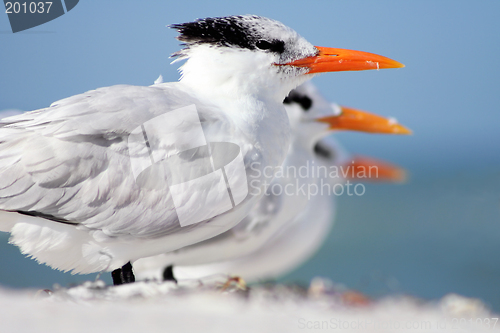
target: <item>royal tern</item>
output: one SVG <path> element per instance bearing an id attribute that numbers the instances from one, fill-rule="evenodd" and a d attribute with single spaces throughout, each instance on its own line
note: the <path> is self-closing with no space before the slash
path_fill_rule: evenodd
<path id="1" fill-rule="evenodd" d="M 273 168 L 282 164 L 290 143 L 290 126 L 282 102 L 290 90 L 311 78 L 312 74 L 333 71 L 360 70 L 404 67 L 396 61 L 370 53 L 314 46 L 282 23 L 258 16 L 246 15 L 201 19 L 193 22 L 173 25 L 185 47 L 173 56 L 186 61 L 181 68 L 180 82 L 157 84 L 151 87 L 120 85 L 97 89 L 54 102 L 50 107 L 3 119 L 0 126 L 0 209 L 19 215 L 16 222 L 0 222 L 0 230 L 11 233 L 10 242 L 18 246 L 22 252 L 56 269 L 78 273 L 113 271 L 114 284 L 134 281 L 130 263 L 138 259 L 175 250 L 218 235 L 238 224 L 260 198 L 273 175 L 261 172 L 267 167 Z M 260 196 L 249 192 L 251 180 L 262 185 Z"/>
<path id="2" fill-rule="evenodd" d="M 369 166 L 366 160 L 358 158 L 353 165 L 348 154 L 336 143 L 320 139 L 337 130 L 351 130 L 376 133 L 409 134 L 409 130 L 394 121 L 365 112 L 332 104 L 326 101 L 311 83 L 307 82 L 291 92 L 285 100 L 285 104 L 292 128 L 292 144 L 283 165 L 279 167 L 276 176 L 266 193 L 243 221 L 228 231 L 214 238 L 165 254 L 136 261 L 134 265 L 135 271 L 139 279 L 158 278 L 162 276 L 163 268 L 174 266 L 178 277 L 200 277 L 207 272 L 216 273 L 241 273 L 245 280 L 263 276 L 267 277 L 272 276 L 295 264 L 312 253 L 322 242 L 317 235 L 325 236 L 333 218 L 333 205 L 330 194 L 338 193 L 338 184 L 343 191 L 342 184 L 350 177 L 363 177 L 362 169 Z M 377 174 L 384 172 L 393 173 L 399 169 L 370 160 L 371 166 L 380 167 Z M 377 176 L 369 172 L 364 172 L 365 178 Z M 302 237 L 301 245 L 294 242 L 298 237 Z M 293 249 L 287 249 L 290 242 L 295 243 Z M 239 264 L 244 262 L 248 263 L 244 270 Z M 284 248 L 282 253 L 277 250 Z M 384 175 L 384 180 L 390 175 Z M 251 263 L 256 265 L 255 270 Z"/>

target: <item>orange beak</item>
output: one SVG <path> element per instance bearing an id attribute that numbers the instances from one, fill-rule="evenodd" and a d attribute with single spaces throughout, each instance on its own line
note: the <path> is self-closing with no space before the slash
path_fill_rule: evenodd
<path id="1" fill-rule="evenodd" d="M 383 56 L 365 52 L 343 49 L 322 47 L 316 46 L 318 53 L 316 56 L 309 57 L 297 60 L 284 64 L 278 64 L 281 65 L 288 65 L 298 67 L 304 67 L 309 68 L 308 74 L 341 71 L 353 71 L 388 68 L 402 68 L 404 65 L 396 61 Z"/>
<path id="2" fill-rule="evenodd" d="M 379 182 L 402 183 L 406 181 L 407 177 L 406 172 L 403 168 L 387 162 L 363 156 L 355 156 L 350 163 L 345 163 L 344 168 L 349 168 L 347 174 L 347 179 L 363 182 Z"/>
<path id="3" fill-rule="evenodd" d="M 395 120 L 383 117 L 364 111 L 346 107 L 341 107 L 341 114 L 314 119 L 317 121 L 329 124 L 331 130 L 343 130 L 360 131 L 370 133 L 401 134 L 412 134 L 411 130 L 397 123 Z"/>

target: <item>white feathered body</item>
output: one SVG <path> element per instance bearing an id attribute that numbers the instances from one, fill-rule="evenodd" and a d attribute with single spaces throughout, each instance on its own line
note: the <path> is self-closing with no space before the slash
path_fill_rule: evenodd
<path id="1" fill-rule="evenodd" d="M 293 145 L 283 165 L 283 169 L 290 165 L 295 168 L 308 167 L 310 177 L 275 178 L 264 197 L 259 201 L 250 213 L 241 223 L 224 233 L 216 237 L 173 252 L 149 258 L 140 259 L 135 264 L 136 276 L 140 279 L 161 278 L 163 268 L 169 265 L 174 265 L 174 275 L 179 279 L 196 279 L 218 274 L 227 274 L 243 277 L 247 283 L 277 278 L 293 270 L 312 256 L 324 242 L 333 225 L 335 213 L 335 200 L 328 188 L 321 193 L 321 187 L 325 185 L 331 189 L 345 180 L 338 178 L 325 178 L 323 173 L 312 178 L 311 169 L 322 170 L 343 161 L 347 156 L 331 137 L 321 142 L 329 147 L 336 156 L 334 161 L 326 161 L 313 155 L 310 150 L 302 149 L 298 146 Z M 272 195 L 273 186 L 294 190 L 303 185 L 307 194 L 301 196 L 299 191 L 293 195 Z"/>
<path id="2" fill-rule="evenodd" d="M 0 222 L 0 230 L 12 232 L 11 242 L 20 247 L 22 252 L 57 269 L 86 273 L 116 269 L 131 260 L 173 250 L 215 236 L 234 226 L 247 214 L 257 197 L 251 192 L 242 203 L 225 213 L 203 222 L 181 228 L 167 186 L 158 185 L 153 173 L 139 184 L 132 173 L 127 138 L 133 130 L 147 121 L 167 112 L 194 104 L 197 109 L 207 142 L 232 142 L 239 146 L 243 156 L 249 182 L 254 172 L 250 168 L 251 162 L 257 162 L 257 168 L 281 165 L 289 139 L 289 124 L 282 106 L 269 100 L 261 101 L 252 96 L 218 104 L 193 93 L 189 86 L 180 82 L 144 87 L 122 85 L 98 89 L 53 103 L 49 108 L 34 111 L 2 120 L 0 131 L 0 210 L 34 213 L 45 218 L 17 214 L 16 222 Z M 187 192 L 183 204 L 196 204 Z M 258 183 L 265 184 L 264 173 Z M 157 186 L 143 186 L 149 182 Z"/>
<path id="3" fill-rule="evenodd" d="M 242 222 L 226 232 L 214 238 L 168 253 L 149 258 L 140 259 L 134 264 L 136 275 L 140 278 L 160 277 L 164 267 L 173 265 L 178 277 L 202 277 L 206 273 L 229 273 L 240 274 L 244 279 L 254 278 L 274 277 L 294 267 L 313 254 L 323 242 L 333 222 L 334 208 L 329 189 L 344 180 L 337 177 L 329 178 L 330 168 L 342 162 L 347 156 L 336 142 L 323 140 L 332 153 L 331 160 L 320 159 L 313 151 L 314 144 L 323 136 L 329 133 L 328 126 L 317 122 L 315 118 L 336 114 L 338 106 L 327 102 L 312 84 L 306 83 L 297 88 L 299 92 L 312 97 L 313 107 L 306 111 L 297 104 L 291 104 L 286 107 L 292 127 L 292 143 L 282 166 L 277 169 L 276 176 L 264 195 Z M 244 263 L 250 265 L 243 269 Z"/>

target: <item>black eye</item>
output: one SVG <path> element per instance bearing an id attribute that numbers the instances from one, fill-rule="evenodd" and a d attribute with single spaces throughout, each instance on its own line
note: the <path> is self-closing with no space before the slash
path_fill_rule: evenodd
<path id="1" fill-rule="evenodd" d="M 265 50 L 270 49 L 272 46 L 272 44 L 267 41 L 263 40 L 260 40 L 256 42 L 256 47 L 260 49 Z"/>
<path id="2" fill-rule="evenodd" d="M 260 40 L 256 42 L 255 46 L 260 49 L 265 50 L 269 50 L 273 52 L 279 53 L 283 53 L 284 51 L 284 42 L 280 40 L 274 40 L 271 42 L 264 40 Z"/>
<path id="3" fill-rule="evenodd" d="M 324 145 L 320 142 L 319 142 L 314 146 L 314 150 L 315 154 L 326 159 L 332 159 L 334 156 L 333 152 L 326 146 Z"/>
<path id="4" fill-rule="evenodd" d="M 292 91 L 285 99 L 282 103 L 287 104 L 296 103 L 300 105 L 304 111 L 305 112 L 306 112 L 311 108 L 313 103 L 312 99 L 305 95 L 298 94 L 296 91 Z"/>
<path id="5" fill-rule="evenodd" d="M 308 111 L 311 107 L 312 105 L 312 101 L 308 96 L 304 96 L 298 100 L 298 103 L 301 105 L 304 110 L 304 111 Z"/>

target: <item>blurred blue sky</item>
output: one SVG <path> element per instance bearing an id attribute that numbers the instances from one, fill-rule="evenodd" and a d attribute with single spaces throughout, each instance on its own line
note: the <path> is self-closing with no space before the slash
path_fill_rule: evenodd
<path id="1" fill-rule="evenodd" d="M 179 49 L 176 32 L 164 26 L 168 24 L 184 22 L 203 17 L 237 14 L 257 14 L 279 20 L 293 28 L 315 45 L 355 49 L 384 55 L 404 63 L 406 68 L 395 70 L 331 73 L 316 77 L 313 81 L 329 100 L 396 118 L 415 131 L 410 137 L 374 136 L 364 134 L 342 133 L 337 136 L 350 151 L 387 159 L 407 168 L 413 177 L 405 191 L 412 198 L 399 204 L 396 214 L 400 219 L 407 214 L 418 214 L 425 204 L 431 204 L 433 178 L 442 180 L 441 196 L 448 210 L 473 204 L 466 195 L 474 192 L 474 185 L 463 187 L 464 196 L 449 184 L 458 184 L 463 178 L 474 184 L 480 184 L 471 175 L 497 175 L 500 164 L 500 85 L 500 1 L 492 0 L 472 1 L 445 0 L 437 1 L 387 1 L 381 0 L 253 2 L 217 1 L 100 1 L 82 0 L 72 11 L 55 20 L 24 32 L 12 34 L 6 14 L 0 14 L 0 110 L 11 108 L 30 110 L 46 107 L 54 101 L 95 88 L 117 84 L 150 85 L 161 73 L 166 81 L 178 80 L 177 65 L 170 65 L 169 55 Z M 498 228 L 500 201 L 499 192 L 489 188 L 488 215 L 481 220 L 491 222 L 486 234 L 500 236 Z M 445 214 L 430 219 L 425 215 L 418 217 L 426 227 L 433 228 L 430 222 L 442 219 L 453 222 L 462 217 L 459 213 Z M 446 289 L 448 276 L 442 275 L 442 288 L 431 292 L 422 285 L 413 291 L 430 297 L 441 295 Z M 470 214 L 461 223 L 465 236 L 478 214 Z M 386 207 L 360 219 L 383 213 L 382 220 L 391 218 L 391 208 Z M 400 198 L 404 194 L 393 186 L 385 198 Z M 425 257 L 432 256 L 432 248 L 415 260 L 425 266 Z M 406 234 L 412 232 L 419 221 L 412 225 L 406 224 Z M 416 238 L 430 234 L 417 228 Z M 393 240 L 404 239 L 404 234 L 395 233 Z M 401 243 L 386 250 L 397 252 Z M 340 214 L 339 233 L 345 225 Z M 443 229 L 436 228 L 431 235 L 439 235 Z M 498 281 L 499 274 L 496 270 L 491 281 Z M 413 205 L 403 214 L 404 203 Z M 420 203 L 415 193 L 427 199 Z M 405 283 L 405 275 L 394 274 Z M 445 236 L 436 240 L 436 244 L 449 238 Z M 468 283 L 482 283 L 481 277 Z M 377 232 L 388 231 L 381 225 Z M 454 224 L 444 224 L 441 228 L 449 228 Z M 376 249 L 368 249 L 368 253 L 377 253 Z M 337 243 L 343 237 L 335 236 Z M 417 182 L 420 187 L 411 189 Z M 420 279 L 415 271 L 415 281 Z M 487 180 L 482 186 L 490 186 Z M 354 205 L 346 201 L 345 206 Z"/>

